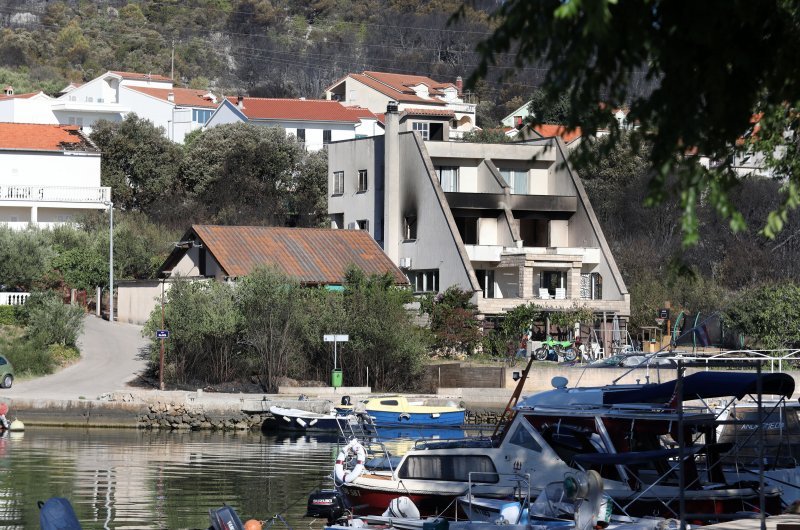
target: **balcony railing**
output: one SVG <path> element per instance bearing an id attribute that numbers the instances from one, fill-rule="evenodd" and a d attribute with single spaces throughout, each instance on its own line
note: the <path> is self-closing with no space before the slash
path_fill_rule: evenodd
<path id="1" fill-rule="evenodd" d="M 107 203 L 111 199 L 111 187 L 74 187 L 30 185 L 1 185 L 0 190 L 0 200 L 5 201 L 67 202 L 74 203 Z"/>
<path id="2" fill-rule="evenodd" d="M 0 292 L 0 305 L 22 305 L 26 302 L 30 295 L 30 293 L 24 292 Z"/>

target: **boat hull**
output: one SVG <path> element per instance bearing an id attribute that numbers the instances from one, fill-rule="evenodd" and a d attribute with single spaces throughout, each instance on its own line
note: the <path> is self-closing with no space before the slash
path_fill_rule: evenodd
<path id="1" fill-rule="evenodd" d="M 441 412 L 411 412 L 393 411 L 371 410 L 367 409 L 367 412 L 377 426 L 391 426 L 395 427 L 404 426 L 417 426 L 442 427 L 446 426 L 453 427 L 464 425 L 465 415 L 465 411 L 461 410 L 457 411 Z"/>
<path id="2" fill-rule="evenodd" d="M 285 409 L 273 407 L 269 410 L 273 417 L 272 426 L 277 429 L 286 431 L 299 432 L 341 432 L 349 426 L 351 422 L 356 421 L 353 416 L 348 416 L 332 414 L 316 414 L 293 409 Z"/>

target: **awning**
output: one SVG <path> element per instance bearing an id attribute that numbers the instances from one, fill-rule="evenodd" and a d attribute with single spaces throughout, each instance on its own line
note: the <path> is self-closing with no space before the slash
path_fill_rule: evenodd
<path id="1" fill-rule="evenodd" d="M 747 394 L 757 394 L 758 374 L 752 373 L 726 372 L 699 372 L 685 377 L 683 387 L 684 400 L 703 399 L 734 396 L 739 400 Z M 661 384 L 645 385 L 640 388 L 615 391 L 606 389 L 603 395 L 603 404 L 648 403 L 669 403 L 674 399 L 677 380 Z M 795 386 L 794 380 L 790 375 L 783 373 L 761 374 L 762 395 L 777 395 L 789 397 L 793 394 Z"/>

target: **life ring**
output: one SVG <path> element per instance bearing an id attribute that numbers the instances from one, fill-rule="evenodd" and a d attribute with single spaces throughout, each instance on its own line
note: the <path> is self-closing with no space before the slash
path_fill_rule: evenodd
<path id="1" fill-rule="evenodd" d="M 334 468 L 334 472 L 336 480 L 341 483 L 352 483 L 363 471 L 366 458 L 366 451 L 355 437 L 343 448 L 339 451 Z M 356 456 L 356 464 L 353 469 L 345 474 L 344 463 L 347 457 L 352 451 Z"/>

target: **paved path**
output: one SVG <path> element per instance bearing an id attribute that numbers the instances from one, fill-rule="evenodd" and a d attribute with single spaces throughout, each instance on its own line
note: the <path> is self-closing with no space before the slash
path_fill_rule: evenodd
<path id="1" fill-rule="evenodd" d="M 15 381 L 11 389 L 0 389 L 0 398 L 33 398 L 65 400 L 70 399 L 87 399 L 92 400 L 104 393 L 125 390 L 127 382 L 135 378 L 146 366 L 143 347 L 148 343 L 141 335 L 142 326 L 120 323 L 110 323 L 91 315 L 87 315 L 82 336 L 79 340 L 79 348 L 82 354 L 80 361 L 52 375 L 24 381 Z"/>

